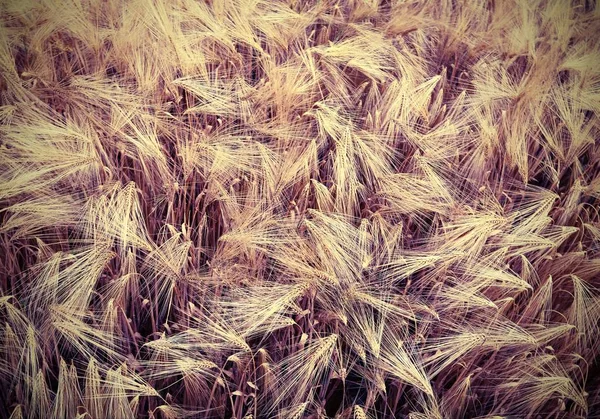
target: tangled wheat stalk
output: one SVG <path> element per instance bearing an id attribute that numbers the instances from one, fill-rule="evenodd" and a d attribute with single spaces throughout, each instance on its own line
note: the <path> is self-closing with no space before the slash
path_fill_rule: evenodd
<path id="1" fill-rule="evenodd" d="M 592 418 L 600 409 L 600 212 L 600 6 L 592 0 L 95 0 L 3 0 L 0 34 L 0 416 L 15 418 L 449 418 Z"/>

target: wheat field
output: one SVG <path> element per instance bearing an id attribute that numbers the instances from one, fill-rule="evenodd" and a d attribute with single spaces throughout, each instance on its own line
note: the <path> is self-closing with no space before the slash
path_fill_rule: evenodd
<path id="1" fill-rule="evenodd" d="M 217 418 L 347 419 L 575 418 L 600 416 L 600 4 L 587 0 L 1 0 L 0 9 L 0 418 Z"/>

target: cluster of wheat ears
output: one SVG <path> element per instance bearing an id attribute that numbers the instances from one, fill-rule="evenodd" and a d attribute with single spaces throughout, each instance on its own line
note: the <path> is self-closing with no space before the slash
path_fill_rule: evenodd
<path id="1" fill-rule="evenodd" d="M 600 5 L 588 0 L 3 0 L 0 6 L 0 416 L 14 418 L 423 418 L 592 418 L 600 409 L 600 37 Z"/>

